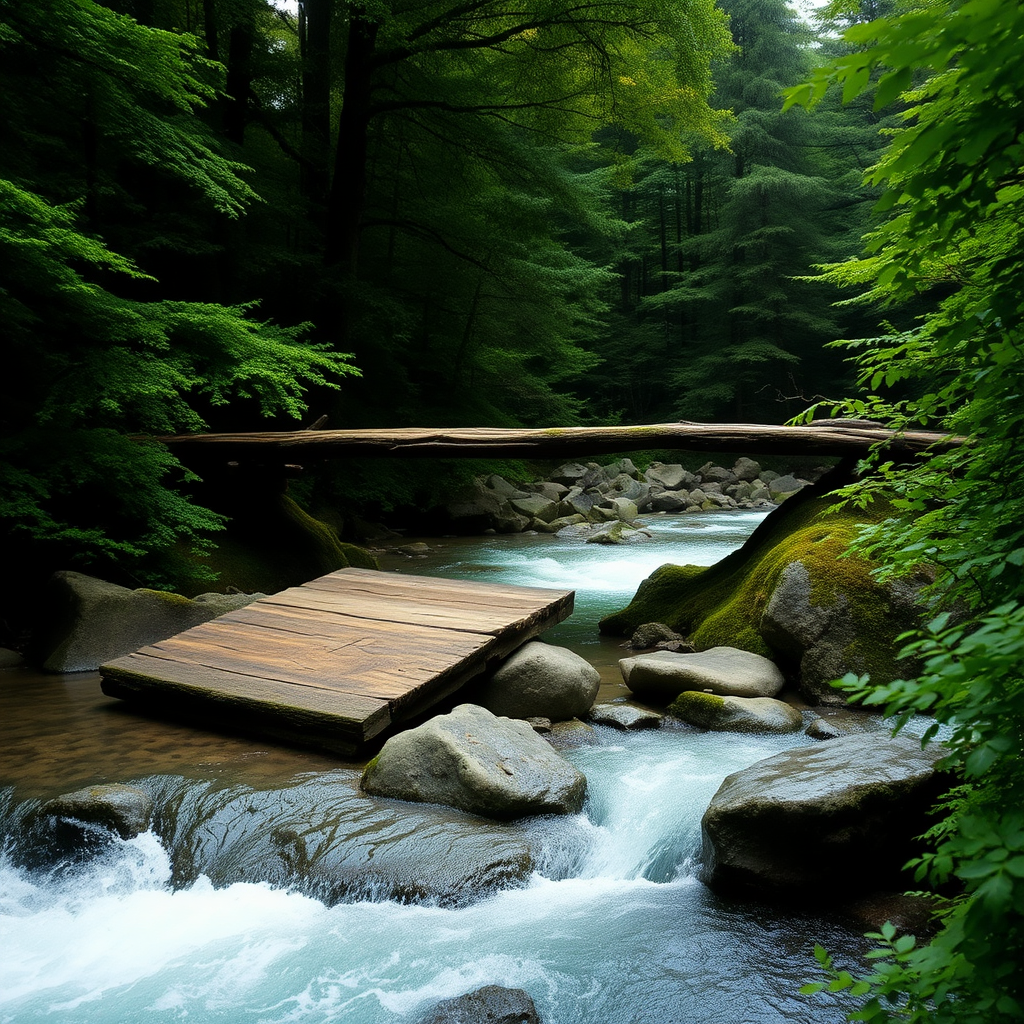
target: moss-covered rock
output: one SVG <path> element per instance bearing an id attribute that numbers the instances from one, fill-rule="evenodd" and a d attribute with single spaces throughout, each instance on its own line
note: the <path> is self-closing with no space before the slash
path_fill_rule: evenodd
<path id="1" fill-rule="evenodd" d="M 842 696 L 828 684 L 848 672 L 870 673 L 875 681 L 892 680 L 908 668 L 897 663 L 898 636 L 916 623 L 920 614 L 914 584 L 880 585 L 872 574 L 873 562 L 845 554 L 863 524 L 873 519 L 862 511 L 838 510 L 833 496 L 798 496 L 767 517 L 743 547 L 712 567 L 663 565 L 642 583 L 629 607 L 602 620 L 601 632 L 629 636 L 641 623 L 658 620 L 687 635 L 699 651 L 718 646 L 736 647 L 772 658 L 796 679 L 807 698 L 822 702 L 842 702 Z M 875 522 L 886 513 L 879 508 L 872 514 Z"/>
<path id="2" fill-rule="evenodd" d="M 219 586 L 230 586 L 242 591 L 276 592 L 346 567 L 378 569 L 379 565 L 374 556 L 361 547 L 340 541 L 335 530 L 309 514 L 288 495 L 282 494 L 253 494 L 251 503 L 233 508 L 231 520 L 225 533 L 216 537 L 216 549 L 209 557 L 210 567 L 217 573 Z"/>
<path id="3" fill-rule="evenodd" d="M 679 695 L 669 707 L 669 713 L 691 725 L 714 731 L 729 731 L 747 733 L 789 733 L 799 731 L 803 725 L 802 714 L 790 705 L 774 698 L 721 696 L 697 691 L 688 691 Z"/>

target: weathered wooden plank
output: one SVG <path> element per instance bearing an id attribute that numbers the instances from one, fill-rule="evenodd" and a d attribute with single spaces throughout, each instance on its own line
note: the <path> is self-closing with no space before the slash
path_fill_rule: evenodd
<path id="1" fill-rule="evenodd" d="M 365 570 L 345 569 L 261 600 L 100 667 L 104 692 L 172 712 L 185 711 L 259 734 L 349 754 L 393 723 L 421 712 L 541 631 L 565 618 L 572 610 L 573 592 L 402 576 Z"/>
<path id="2" fill-rule="evenodd" d="M 502 428 L 372 428 L 366 429 L 171 435 L 148 438 L 168 445 L 183 458 L 256 459 L 278 458 L 284 461 L 305 457 L 477 457 L 592 458 L 600 455 L 654 449 L 789 455 L 862 455 L 877 444 L 893 455 L 948 449 L 964 443 L 964 438 L 921 430 L 896 432 L 861 421 L 828 420 L 797 427 L 760 424 L 715 424 L 682 422 L 637 426 L 602 427 Z"/>
<path id="3" fill-rule="evenodd" d="M 126 699 L 139 699 L 148 704 L 155 699 L 173 709 L 199 707 L 222 716 L 240 715 L 273 724 L 276 728 L 299 734 L 307 730 L 313 735 L 336 733 L 351 743 L 369 740 L 389 725 L 391 720 L 388 701 L 351 694 L 330 693 L 313 687 L 299 687 L 217 669 L 152 658 L 147 655 L 133 653 L 103 666 L 101 686 L 105 694 Z M 154 679 L 160 684 L 158 690 L 153 687 Z"/>

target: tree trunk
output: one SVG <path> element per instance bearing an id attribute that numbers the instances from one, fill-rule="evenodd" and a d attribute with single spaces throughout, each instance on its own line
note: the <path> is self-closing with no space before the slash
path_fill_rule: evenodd
<path id="1" fill-rule="evenodd" d="M 244 12 L 241 21 L 230 29 L 226 83 L 226 105 L 224 109 L 224 134 L 230 140 L 240 146 L 244 143 L 244 135 L 248 120 L 248 107 L 252 73 L 253 29 L 249 12 Z"/>
<path id="2" fill-rule="evenodd" d="M 345 63 L 344 101 L 338 125 L 334 174 L 329 196 L 325 261 L 329 265 L 340 265 L 351 278 L 356 275 L 361 217 L 365 208 L 367 184 L 368 142 L 371 107 L 373 67 L 372 62 L 379 27 L 354 11 L 349 20 L 348 46 Z"/>
<path id="3" fill-rule="evenodd" d="M 304 196 L 316 203 L 326 203 L 329 187 L 329 176 L 331 83 L 330 41 L 332 0 L 301 0 L 299 7 L 299 36 L 302 65 L 302 85 L 301 118 L 302 140 L 301 151 L 304 161 L 302 166 L 300 187 Z"/>

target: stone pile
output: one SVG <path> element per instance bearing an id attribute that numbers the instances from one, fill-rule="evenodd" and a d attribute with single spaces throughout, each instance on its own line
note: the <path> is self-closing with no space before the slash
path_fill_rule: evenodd
<path id="1" fill-rule="evenodd" d="M 771 507 L 807 485 L 808 481 L 762 469 L 758 463 L 744 456 L 729 469 L 709 462 L 692 472 L 677 464 L 652 463 L 643 473 L 626 457 L 604 466 L 593 463 L 568 463 L 558 468 L 548 480 L 515 484 L 496 474 L 478 478 L 443 509 L 446 525 L 453 533 L 468 534 L 489 532 L 506 533 L 533 531 L 579 537 L 593 543 L 629 543 L 647 539 L 635 525 L 639 514 L 686 513 Z"/>

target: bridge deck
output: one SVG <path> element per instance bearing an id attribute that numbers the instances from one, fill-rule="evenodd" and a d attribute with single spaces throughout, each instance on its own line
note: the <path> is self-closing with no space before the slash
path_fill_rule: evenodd
<path id="1" fill-rule="evenodd" d="M 571 615 L 574 592 L 404 575 L 346 568 L 266 598 L 101 666 L 103 692 L 161 712 L 180 713 L 277 739 L 349 755 L 393 725 L 432 706 L 527 640 Z"/>

